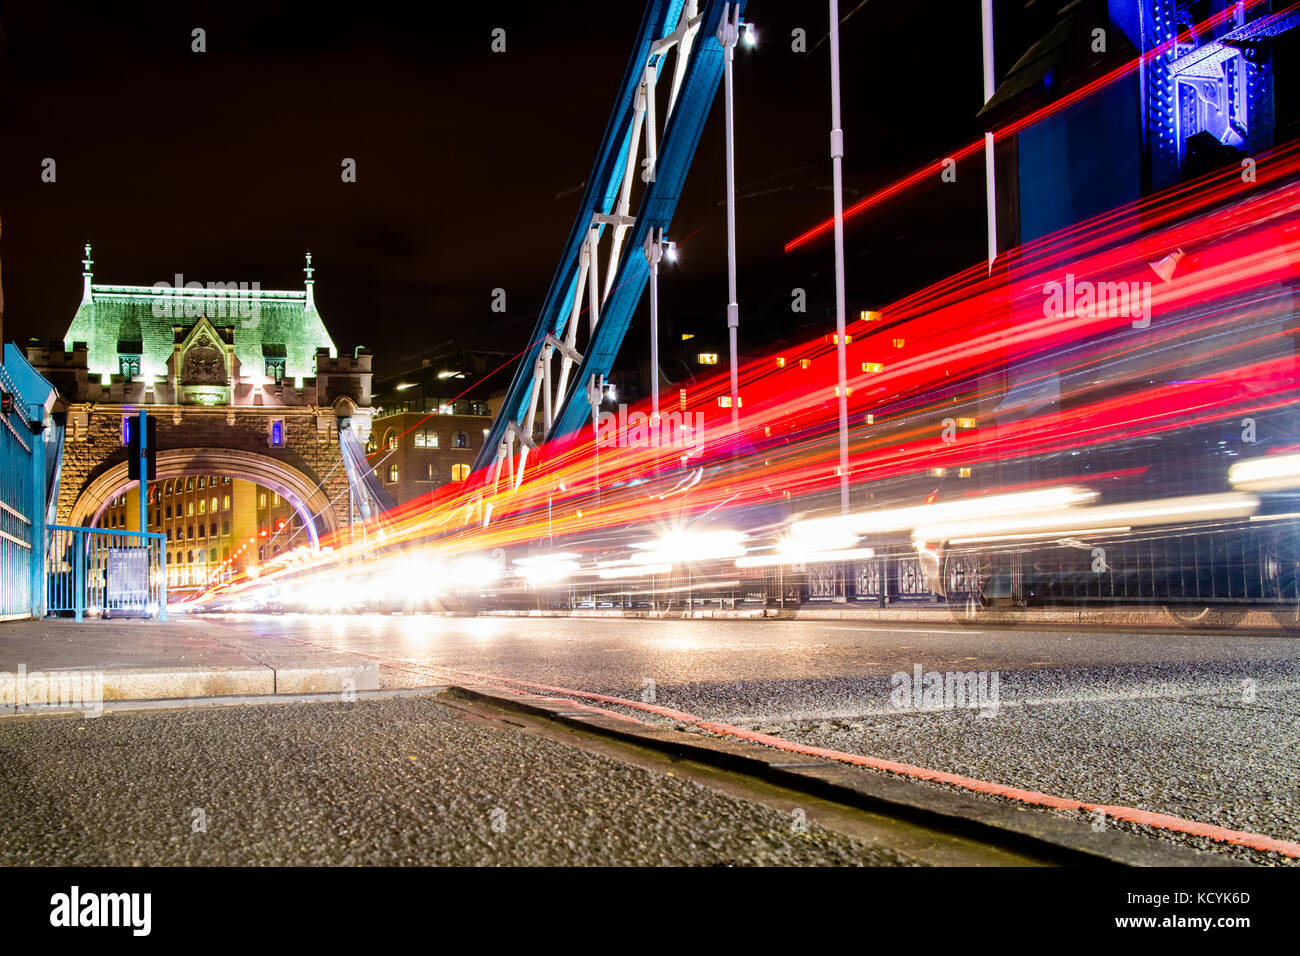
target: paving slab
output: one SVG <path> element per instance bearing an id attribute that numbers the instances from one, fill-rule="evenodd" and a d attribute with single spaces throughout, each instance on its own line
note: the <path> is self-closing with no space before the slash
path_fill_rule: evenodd
<path id="1" fill-rule="evenodd" d="M 179 699 L 239 695 L 348 692 L 379 688 L 378 664 L 364 657 L 301 643 L 257 635 L 231 625 L 182 617 L 166 622 L 142 620 L 35 620 L 0 622 L 0 715 L 36 705 L 54 706 L 59 701 L 85 706 L 115 700 Z"/>

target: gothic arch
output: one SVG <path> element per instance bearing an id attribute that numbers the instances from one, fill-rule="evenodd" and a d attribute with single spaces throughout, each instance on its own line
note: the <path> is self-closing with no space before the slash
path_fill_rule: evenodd
<path id="1" fill-rule="evenodd" d="M 326 492 L 303 472 L 277 459 L 244 450 L 214 448 L 161 449 L 157 455 L 157 480 L 162 481 L 199 473 L 220 474 L 255 482 L 281 494 L 303 518 L 313 548 L 319 547 L 320 538 L 332 535 L 339 530 L 335 511 Z M 73 526 L 89 526 L 95 522 L 108 504 L 133 483 L 127 479 L 127 464 L 123 462 L 108 469 L 89 482 L 78 496 L 69 520 Z"/>

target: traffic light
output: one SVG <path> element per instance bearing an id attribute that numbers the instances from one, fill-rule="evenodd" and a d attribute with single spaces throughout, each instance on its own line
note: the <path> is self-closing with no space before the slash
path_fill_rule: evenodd
<path id="1" fill-rule="evenodd" d="M 147 481 L 156 480 L 157 431 L 155 418 L 149 417 L 146 424 L 147 436 L 146 452 L 147 466 Z M 130 437 L 128 455 L 128 480 L 140 481 L 140 454 L 138 421 L 132 424 L 136 427 L 130 428 Z"/>

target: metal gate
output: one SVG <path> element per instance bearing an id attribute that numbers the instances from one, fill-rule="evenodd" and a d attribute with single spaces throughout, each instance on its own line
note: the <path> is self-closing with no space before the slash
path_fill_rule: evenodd
<path id="1" fill-rule="evenodd" d="M 79 621 L 85 616 L 142 616 L 166 618 L 165 534 L 50 525 L 48 529 L 46 568 L 48 611 L 52 614 L 72 614 Z"/>

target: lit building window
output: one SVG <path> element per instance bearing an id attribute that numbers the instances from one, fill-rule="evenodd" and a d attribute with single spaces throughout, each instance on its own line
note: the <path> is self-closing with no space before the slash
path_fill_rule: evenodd
<path id="1" fill-rule="evenodd" d="M 438 468 L 436 464 L 432 463 L 427 463 L 426 468 L 426 476 L 427 480 L 432 481 L 437 480 L 438 474 Z"/>
<path id="2" fill-rule="evenodd" d="M 452 467 L 451 477 L 453 481 L 462 481 L 468 479 L 470 472 L 470 466 L 466 464 L 457 464 Z"/>
<path id="3" fill-rule="evenodd" d="M 195 512 L 195 505 L 193 501 L 189 501 L 187 505 L 187 516 L 193 516 Z"/>
<path id="4" fill-rule="evenodd" d="M 200 499 L 198 502 L 198 510 L 199 514 L 205 514 L 207 510 L 207 499 Z"/>
<path id="5" fill-rule="evenodd" d="M 468 433 L 461 431 L 457 431 L 454 436 L 454 447 L 459 448 L 469 448 L 470 446 Z"/>
<path id="6" fill-rule="evenodd" d="M 204 476 L 200 476 L 198 479 L 198 483 L 197 487 L 202 490 L 205 486 L 205 480 L 206 480 Z"/>
<path id="7" fill-rule="evenodd" d="M 398 443 L 397 435 L 390 431 L 386 437 L 386 447 L 388 451 L 396 450 Z"/>
<path id="8" fill-rule="evenodd" d="M 119 374 L 123 377 L 129 380 L 140 374 L 140 356 L 136 355 L 119 355 Z"/>
<path id="9" fill-rule="evenodd" d="M 388 480 L 391 483 L 395 483 L 398 481 L 399 473 L 398 465 L 389 465 Z"/>
<path id="10" fill-rule="evenodd" d="M 258 508 L 265 508 L 267 505 L 267 497 L 264 491 L 259 496 Z"/>
<path id="11" fill-rule="evenodd" d="M 697 354 L 697 362 L 701 365 L 717 365 L 719 358 L 718 353 L 707 353 L 703 352 Z"/>
<path id="12" fill-rule="evenodd" d="M 230 495 L 224 495 L 222 501 L 222 510 L 229 510 L 231 506 L 231 499 Z"/>
<path id="13" fill-rule="evenodd" d="M 194 490 L 194 481 L 193 477 L 187 478 L 186 486 L 186 490 L 190 491 Z"/>

